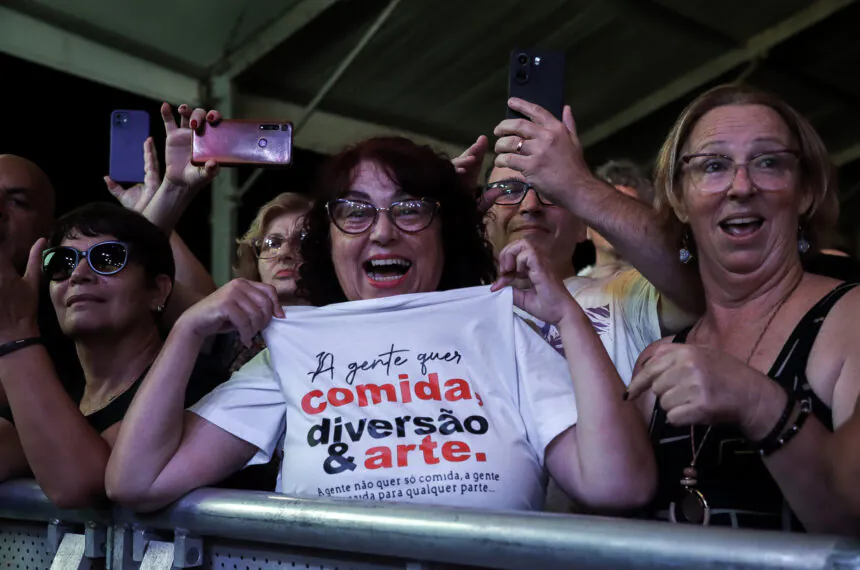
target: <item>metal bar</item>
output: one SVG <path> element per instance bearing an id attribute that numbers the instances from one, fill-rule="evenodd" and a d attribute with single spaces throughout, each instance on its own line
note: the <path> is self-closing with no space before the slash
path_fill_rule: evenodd
<path id="1" fill-rule="evenodd" d="M 113 511 L 114 524 L 138 525 L 164 533 L 180 528 L 199 537 L 230 539 L 386 556 L 411 561 L 447 563 L 509 569 L 560 568 L 585 567 L 593 569 L 696 568 L 775 569 L 788 570 L 860 568 L 860 541 L 837 537 L 674 525 L 664 523 L 599 517 L 474 510 L 410 505 L 298 499 L 266 493 L 201 488 L 161 512 L 145 515 L 118 508 Z M 34 520 L 47 516 L 69 520 L 86 520 L 88 513 L 46 508 L 51 504 L 33 481 L 16 481 L 0 485 L 0 518 Z"/>
<path id="2" fill-rule="evenodd" d="M 236 247 L 237 217 L 236 212 L 238 205 L 237 201 L 238 173 L 235 168 L 223 168 L 219 175 L 212 181 L 211 235 L 211 273 L 216 285 L 222 286 L 232 278 L 232 264 Z M 223 115 L 229 117 L 234 116 L 235 92 L 232 81 L 228 78 L 219 76 L 213 79 L 212 88 L 215 108 L 219 109 Z"/>
<path id="3" fill-rule="evenodd" d="M 727 52 L 693 69 L 670 82 L 663 87 L 644 97 L 640 97 L 636 103 L 580 135 L 580 141 L 584 147 L 589 147 L 609 137 L 672 102 L 712 81 L 742 64 L 759 57 L 775 46 L 780 44 L 853 3 L 854 0 L 818 0 L 779 23 L 751 37 L 742 47 Z"/>
<path id="4" fill-rule="evenodd" d="M 201 100 L 201 90 L 198 80 L 67 31 L 0 5 L 0 51 L 59 71 L 160 101 L 182 102 L 194 105 Z"/>
<path id="5" fill-rule="evenodd" d="M 290 7 L 286 13 L 279 17 L 260 32 L 253 34 L 252 39 L 230 54 L 215 66 L 216 72 L 231 79 L 236 77 L 245 71 L 316 18 L 338 0 L 300 0 L 297 4 Z"/>
<path id="6" fill-rule="evenodd" d="M 85 556 L 85 535 L 69 533 L 64 536 L 51 565 L 51 570 L 89 570 L 92 566 L 92 561 Z"/>
<path id="7" fill-rule="evenodd" d="M 141 520 L 150 528 L 182 527 L 198 535 L 374 554 L 407 559 L 511 569 L 591 567 L 595 568 L 745 568 L 789 570 L 832 568 L 860 568 L 860 542 L 836 537 L 697 527 L 599 517 L 485 511 L 393 504 L 372 504 L 343 501 L 306 500 L 262 493 L 209 489 L 195 491 L 165 511 L 149 515 L 136 515 L 118 510 L 118 519 Z"/>
<path id="8" fill-rule="evenodd" d="M 20 479 L 5 482 L 0 485 L 0 519 L 12 519 L 37 522 L 46 522 L 55 520 L 57 526 L 61 526 L 69 524 L 85 524 L 91 521 L 110 523 L 110 512 L 90 510 L 61 510 L 52 504 L 35 481 L 30 479 Z"/>
<path id="9" fill-rule="evenodd" d="M 399 4 L 401 0 L 391 0 L 386 7 L 352 50 L 341 62 L 337 68 L 307 106 L 300 117 L 294 123 L 293 135 L 295 138 L 316 111 L 320 103 L 346 71 L 349 67 L 382 27 Z M 239 190 L 238 196 L 239 200 L 252 188 L 264 171 L 258 168 L 252 173 Z"/>

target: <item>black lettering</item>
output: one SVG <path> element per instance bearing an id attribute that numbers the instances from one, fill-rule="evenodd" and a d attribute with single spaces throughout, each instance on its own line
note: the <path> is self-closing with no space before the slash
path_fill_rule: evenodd
<path id="1" fill-rule="evenodd" d="M 351 471 L 355 470 L 356 466 L 354 462 L 354 456 L 348 456 L 343 455 L 348 451 L 348 445 L 343 443 L 336 443 L 328 447 L 329 457 L 325 459 L 323 466 L 324 470 L 327 474 L 337 474 L 347 470 Z"/>
<path id="2" fill-rule="evenodd" d="M 321 423 L 312 427 L 309 431 L 307 437 L 307 442 L 310 447 L 314 447 L 321 444 L 325 445 L 329 443 L 330 423 L 330 419 L 326 418 L 321 421 Z"/>
<path id="3" fill-rule="evenodd" d="M 367 420 L 363 418 L 358 421 L 357 428 L 355 428 L 353 422 L 348 422 L 345 426 L 347 432 L 350 438 L 354 442 L 359 441 L 362 437 Z"/>
<path id="4" fill-rule="evenodd" d="M 419 428 L 414 430 L 416 435 L 429 435 L 435 433 L 437 430 L 433 418 L 429 417 L 417 417 L 413 419 L 413 424 Z"/>
<path id="5" fill-rule="evenodd" d="M 316 355 L 317 361 L 317 367 L 315 371 L 308 372 L 307 374 L 311 376 L 311 383 L 321 374 L 329 373 L 329 378 L 333 380 L 334 376 L 334 354 L 326 352 L 321 352 Z"/>
<path id="6" fill-rule="evenodd" d="M 373 419 L 368 422 L 367 432 L 373 439 L 381 439 L 390 436 L 393 428 L 390 422 L 383 420 Z"/>
<path id="7" fill-rule="evenodd" d="M 464 426 L 467 431 L 473 434 L 479 435 L 487 433 L 488 429 L 488 421 L 483 416 L 469 416 L 464 422 Z"/>
<path id="8" fill-rule="evenodd" d="M 406 436 L 405 429 L 405 424 L 411 420 L 411 416 L 404 416 L 402 417 L 396 417 L 395 420 L 396 429 L 398 438 L 402 438 Z"/>

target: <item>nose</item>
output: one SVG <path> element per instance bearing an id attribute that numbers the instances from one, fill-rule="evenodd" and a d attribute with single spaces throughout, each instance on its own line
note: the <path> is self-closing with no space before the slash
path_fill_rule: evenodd
<path id="1" fill-rule="evenodd" d="M 384 245 L 393 241 L 397 238 L 399 230 L 392 222 L 386 212 L 380 211 L 375 222 L 371 228 L 370 233 L 370 238 L 373 242 Z"/>
<path id="2" fill-rule="evenodd" d="M 738 198 L 746 197 L 750 195 L 755 191 L 755 187 L 750 177 L 749 170 L 747 165 L 741 165 L 736 167 L 735 175 L 728 191 L 727 195 L 731 197 Z"/>
<path id="3" fill-rule="evenodd" d="M 276 257 L 278 260 L 285 261 L 290 261 L 295 258 L 295 254 L 293 246 L 289 244 L 284 244 L 278 251 Z"/>
<path id="4" fill-rule="evenodd" d="M 96 279 L 96 275 L 90 267 L 86 259 L 81 258 L 79 262 L 71 274 L 69 280 L 71 284 L 80 284 L 94 281 Z"/>
<path id="5" fill-rule="evenodd" d="M 519 206 L 519 212 L 522 214 L 530 213 L 531 214 L 537 214 L 543 211 L 543 205 L 538 196 L 537 191 L 532 188 L 529 188 Z"/>

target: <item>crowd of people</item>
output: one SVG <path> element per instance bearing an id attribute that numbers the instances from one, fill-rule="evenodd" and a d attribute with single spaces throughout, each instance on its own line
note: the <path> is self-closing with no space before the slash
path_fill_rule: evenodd
<path id="1" fill-rule="evenodd" d="M 508 104 L 525 118 L 505 119 L 453 160 L 402 137 L 376 137 L 353 144 L 328 160 L 313 190 L 279 195 L 263 206 L 237 245 L 233 280 L 219 288 L 173 229 L 200 190 L 220 173 L 218 163 L 191 164 L 191 132 L 216 128 L 223 117 L 215 110 L 161 107 L 166 138 L 163 172 L 152 140 L 145 143 L 146 181 L 127 189 L 106 177 L 107 188 L 119 203 L 90 204 L 55 219 L 53 186 L 37 165 L 23 157 L 0 155 L 0 480 L 32 475 L 56 506 L 89 508 L 109 499 L 141 511 L 160 509 L 197 487 L 219 485 L 308 497 L 601 514 L 707 525 L 860 535 L 860 359 L 853 345 L 860 322 L 856 262 L 827 251 L 838 213 L 835 171 L 826 148 L 810 123 L 783 100 L 735 83 L 706 91 L 684 109 L 661 147 L 652 179 L 630 161 L 615 160 L 592 172 L 584 158 L 570 107 L 560 119 L 533 103 L 511 98 Z M 587 239 L 597 251 L 593 266 L 575 268 L 573 253 Z M 481 177 L 490 135 L 494 138 L 492 169 Z"/>

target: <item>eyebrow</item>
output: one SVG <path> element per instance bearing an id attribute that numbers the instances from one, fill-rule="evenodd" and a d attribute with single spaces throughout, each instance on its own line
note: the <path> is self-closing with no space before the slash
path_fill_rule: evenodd
<path id="1" fill-rule="evenodd" d="M 372 199 L 368 193 L 357 190 L 348 190 L 342 197 L 346 199 L 354 199 L 367 201 L 372 203 Z M 407 193 L 401 189 L 396 192 L 392 198 L 392 202 L 414 197 L 412 195 Z"/>
<path id="2" fill-rule="evenodd" d="M 522 180 L 515 178 L 503 178 L 505 179 L 495 180 L 497 181 L 488 182 L 488 186 L 492 184 L 506 183 L 513 182 L 519 183 L 528 184 L 528 183 Z"/>
<path id="3" fill-rule="evenodd" d="M 784 141 L 779 138 L 775 137 L 758 137 L 754 139 L 753 138 L 752 143 L 773 143 L 789 147 L 790 145 L 785 143 Z M 715 141 L 710 141 L 703 145 L 698 152 L 701 152 L 715 146 L 720 146 L 728 144 L 728 141 L 724 140 L 713 140 Z"/>
<path id="4" fill-rule="evenodd" d="M 31 192 L 28 188 L 24 187 L 13 187 L 11 188 L 7 188 L 4 190 L 0 190 L 7 196 L 21 196 L 30 197 L 30 192 Z"/>

